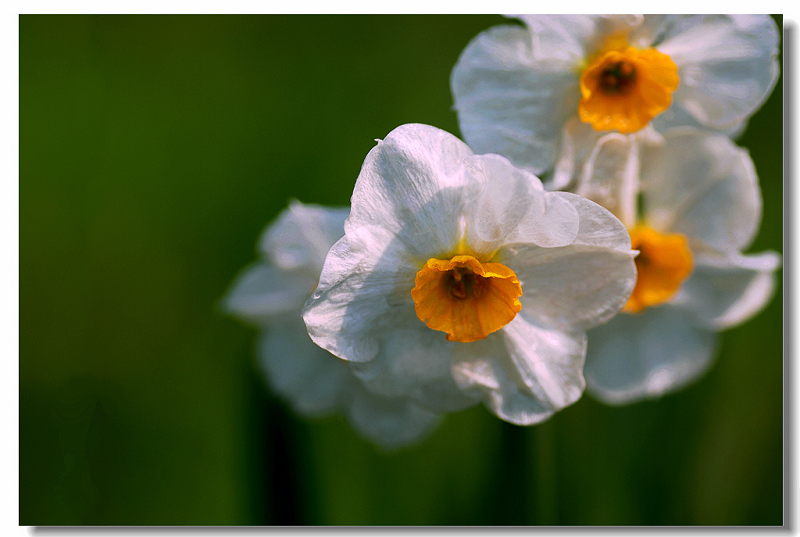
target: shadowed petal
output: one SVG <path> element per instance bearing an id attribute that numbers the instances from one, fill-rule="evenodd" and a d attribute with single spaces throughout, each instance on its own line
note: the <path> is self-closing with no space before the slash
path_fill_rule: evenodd
<path id="1" fill-rule="evenodd" d="M 693 311 L 709 327 L 717 330 L 740 324 L 754 315 L 766 305 L 773 294 L 775 286 L 775 272 L 780 265 L 780 256 L 772 251 L 756 255 L 737 255 L 726 257 L 704 255 L 696 258 L 696 266 L 692 275 L 684 284 L 679 294 L 673 302 Z"/>
<path id="2" fill-rule="evenodd" d="M 714 356 L 716 337 L 714 332 L 698 326 L 695 318 L 686 310 L 668 306 L 650 308 L 639 314 L 620 314 L 606 324 L 589 331 L 589 340 L 585 370 L 587 390 L 600 400 L 612 404 L 624 404 L 643 399 L 656 397 L 675 390 L 696 379 L 710 367 Z"/>
<path id="3" fill-rule="evenodd" d="M 585 351 L 585 334 L 570 334 L 544 328 L 520 315 L 501 331 L 479 342 L 458 345 L 454 352 L 453 375 L 459 386 L 468 393 L 480 395 L 488 408 L 500 418 L 519 425 L 530 425 L 543 421 L 562 408 L 571 404 L 579 398 L 585 385 L 582 373 Z"/>

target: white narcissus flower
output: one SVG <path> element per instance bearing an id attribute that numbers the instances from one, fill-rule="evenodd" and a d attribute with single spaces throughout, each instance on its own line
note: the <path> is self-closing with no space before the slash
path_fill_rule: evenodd
<path id="1" fill-rule="evenodd" d="M 741 254 L 755 236 L 761 216 L 761 196 L 750 155 L 723 135 L 682 127 L 660 135 L 627 136 L 616 133 L 602 135 L 591 152 L 576 151 L 574 191 L 609 208 L 629 228 L 633 248 L 639 251 L 636 261 L 638 282 L 623 312 L 608 323 L 590 331 L 585 373 L 588 391 L 605 402 L 621 404 L 668 393 L 698 378 L 713 362 L 718 331 L 742 323 L 764 307 L 773 293 L 780 256 L 773 252 L 751 255 Z"/>
<path id="2" fill-rule="evenodd" d="M 463 52 L 452 73 L 451 84 L 462 133 L 467 143 L 478 153 L 500 153 L 516 164 L 537 173 L 548 171 L 558 158 L 562 127 L 574 116 L 599 131 L 635 132 L 651 124 L 659 131 L 678 126 L 704 127 L 733 135 L 743 130 L 747 120 L 767 98 L 779 77 L 777 24 L 767 15 L 519 15 L 525 26 L 506 25 L 494 27 L 476 37 Z"/>
<path id="3" fill-rule="evenodd" d="M 317 288 L 303 310 L 310 337 L 319 345 L 347 361 L 371 391 L 387 396 L 408 397 L 434 412 L 456 411 L 482 401 L 501 419 L 524 425 L 540 422 L 582 396 L 586 330 L 614 316 L 626 303 L 636 278 L 629 238 L 623 225 L 605 208 L 571 193 L 546 192 L 535 175 L 517 168 L 500 155 L 474 155 L 467 145 L 444 131 L 425 125 L 405 125 L 397 128 L 368 153 L 355 187 L 343 238 L 330 249 Z"/>
<path id="4" fill-rule="evenodd" d="M 344 221 L 349 211 L 345 208 L 328 208 L 294 202 L 263 233 L 259 246 L 262 260 L 245 269 L 236 280 L 224 300 L 224 306 L 228 312 L 262 329 L 258 347 L 259 361 L 270 387 L 280 396 L 288 401 L 297 413 L 306 416 L 317 416 L 340 410 L 360 433 L 386 448 L 395 448 L 416 442 L 432 430 L 440 417 L 403 399 L 377 396 L 366 390 L 344 363 L 309 340 L 301 315 L 302 306 L 316 286 L 328 250 L 344 233 Z"/>

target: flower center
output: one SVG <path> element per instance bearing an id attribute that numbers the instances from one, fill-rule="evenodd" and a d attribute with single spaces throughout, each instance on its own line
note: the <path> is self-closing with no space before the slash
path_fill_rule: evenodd
<path id="1" fill-rule="evenodd" d="M 623 311 L 629 313 L 637 313 L 649 307 L 661 304 L 669 300 L 677 291 L 693 270 L 693 257 L 688 245 L 687 238 L 681 234 L 662 234 L 648 227 L 640 226 L 630 230 L 632 248 L 640 250 L 635 260 L 637 272 L 637 280 L 633 291 Z"/>
<path id="2" fill-rule="evenodd" d="M 672 101 L 672 94 L 677 88 L 679 83 L 678 68 L 669 56 L 653 48 L 642 50 L 627 46 L 624 50 L 611 50 L 597 56 L 581 74 L 580 83 L 582 96 L 578 109 L 580 119 L 598 130 L 615 130 L 625 133 L 635 132 L 646 126 L 654 117 L 667 109 Z"/>
<path id="3" fill-rule="evenodd" d="M 522 294 L 520 282 L 512 270 L 500 263 L 482 263 L 470 255 L 457 255 L 448 260 L 429 259 L 424 267 L 417 273 L 414 288 L 411 292 L 417 315 L 430 329 L 446 332 L 448 341 L 470 342 L 482 339 L 509 323 L 521 309 L 519 298 Z"/>
<path id="4" fill-rule="evenodd" d="M 599 76 L 599 90 L 608 95 L 619 94 L 627 94 L 635 87 L 636 77 L 636 69 L 634 65 L 627 61 L 621 61 L 609 64 L 604 66 Z"/>

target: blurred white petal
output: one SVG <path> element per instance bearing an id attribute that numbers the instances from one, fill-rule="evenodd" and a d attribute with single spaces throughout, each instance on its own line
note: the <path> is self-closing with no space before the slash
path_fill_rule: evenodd
<path id="1" fill-rule="evenodd" d="M 686 110 L 704 125 L 721 130 L 729 129 L 749 116 L 762 105 L 771 92 L 778 78 L 779 68 L 777 59 L 779 38 L 777 26 L 769 15 L 673 15 L 665 18 L 657 49 L 670 56 L 679 67 L 680 85 L 674 96 L 674 105 Z"/>
<path id="2" fill-rule="evenodd" d="M 734 255 L 726 257 L 705 255 L 696 258 L 696 266 L 691 276 L 685 283 L 673 303 L 689 309 L 709 327 L 718 330 L 739 324 L 758 313 L 768 302 L 773 295 L 776 283 L 775 272 L 781 264 L 781 257 L 773 251 L 756 255 Z"/>
<path id="3" fill-rule="evenodd" d="M 391 399 L 375 395 L 360 387 L 351 393 L 351 400 L 347 410 L 347 417 L 352 426 L 363 435 L 386 449 L 392 450 L 416 443 L 432 431 L 441 422 L 441 416 L 421 408 L 404 400 L 398 399 Z"/>
<path id="4" fill-rule="evenodd" d="M 597 52 L 603 45 L 609 35 L 628 32 L 642 23 L 643 15 L 511 15 L 524 21 L 530 30 L 534 57 L 540 62 L 564 62 L 570 67 L 574 67 L 587 57 Z"/>
<path id="5" fill-rule="evenodd" d="M 222 302 L 226 311 L 252 324 L 260 325 L 282 317 L 288 313 L 296 315 L 315 286 L 316 280 L 302 273 L 288 273 L 280 271 L 261 263 L 248 266 L 236 280 Z"/>
<path id="6" fill-rule="evenodd" d="M 382 397 L 369 392 L 358 380 L 343 362 L 314 344 L 308 336 L 301 319 L 297 315 L 294 319 L 272 324 L 267 333 L 260 338 L 259 350 L 260 362 L 270 386 L 278 395 L 287 400 L 298 414 L 311 417 L 325 415 L 341 408 L 352 425 L 359 433 L 387 449 L 394 449 L 414 443 L 430 433 L 440 420 L 439 415 L 423 409 L 404 399 Z"/>
<path id="7" fill-rule="evenodd" d="M 715 353 L 716 336 L 714 332 L 698 326 L 696 319 L 686 310 L 667 305 L 660 307 L 650 308 L 638 314 L 620 314 L 606 324 L 589 331 L 585 371 L 587 391 L 602 401 L 612 404 L 624 404 L 647 398 L 653 398 L 675 390 L 700 377 L 710 366 Z"/>
<path id="8" fill-rule="evenodd" d="M 655 117 L 651 123 L 652 127 L 659 132 L 667 132 L 671 129 L 681 127 L 688 127 L 706 130 L 709 128 L 704 125 L 681 106 L 673 105 L 669 109 Z M 717 129 L 723 134 L 735 141 L 746 129 L 749 121 L 749 116 L 739 121 L 735 122 L 724 128 Z"/>
<path id="9" fill-rule="evenodd" d="M 349 208 L 332 208 L 305 204 L 292 200 L 287 210 L 283 211 L 276 221 L 265 229 L 259 241 L 259 248 L 264 258 L 269 260 L 270 264 L 280 270 L 306 273 L 310 278 L 316 279 L 329 249 L 344 233 L 344 222 L 349 213 Z"/>
<path id="10" fill-rule="evenodd" d="M 611 133 L 599 138 L 584 162 L 573 191 L 601 205 L 610 211 L 627 226 L 635 225 L 637 218 L 637 200 L 639 185 L 639 153 L 640 143 L 636 135 L 624 135 L 617 133 Z"/>
<path id="11" fill-rule="evenodd" d="M 306 416 L 318 416 L 333 411 L 343 402 L 346 395 L 357 383 L 345 365 L 329 353 L 316 345 L 310 340 L 297 311 L 292 317 L 281 322 L 273 322 L 260 339 L 258 352 L 259 362 L 265 373 L 270 387 L 280 396 L 287 400 L 298 414 Z"/>

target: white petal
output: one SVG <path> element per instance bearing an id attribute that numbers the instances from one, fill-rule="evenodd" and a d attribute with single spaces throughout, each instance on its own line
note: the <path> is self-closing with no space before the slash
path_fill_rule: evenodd
<path id="1" fill-rule="evenodd" d="M 519 315 L 501 330 L 480 341 L 467 344 L 459 344 L 454 352 L 453 375 L 460 387 L 467 392 L 478 394 L 483 398 L 485 404 L 500 418 L 519 425 L 530 425 L 547 419 L 555 412 L 579 399 L 585 385 L 582 373 L 586 342 L 584 334 L 570 334 L 541 327 Z"/>
<path id="2" fill-rule="evenodd" d="M 596 130 L 588 124 L 583 122 L 577 117 L 572 117 L 564 125 L 561 135 L 561 140 L 558 150 L 558 158 L 555 164 L 551 180 L 544 185 L 550 190 L 565 190 L 572 189 L 583 172 L 585 163 L 594 150 L 599 139 L 608 134 Z"/>
<path id="3" fill-rule="evenodd" d="M 474 156 L 464 160 L 466 172 L 474 177 L 475 184 L 482 184 L 481 193 L 466 207 L 464 218 L 467 235 L 467 244 L 474 252 L 489 253 L 496 251 L 502 244 L 522 242 L 549 247 L 562 246 L 573 242 L 578 232 L 579 220 L 577 212 L 572 205 L 558 195 L 545 192 L 539 179 L 531 173 L 515 167 L 503 156 L 490 154 Z"/>
<path id="4" fill-rule="evenodd" d="M 433 431 L 441 419 L 439 415 L 428 411 L 401 399 L 391 399 L 374 395 L 359 385 L 352 392 L 346 411 L 348 419 L 354 428 L 367 438 L 387 449 L 395 449 L 416 443 Z"/>
<path id="5" fill-rule="evenodd" d="M 405 250 L 401 240 L 381 227 L 365 227 L 352 229 L 331 248 L 320 276 L 319 285 L 303 308 L 303 316 L 310 336 L 315 343 L 339 357 L 349 361 L 363 362 L 372 360 L 378 352 L 383 334 L 397 324 L 397 319 L 405 319 L 414 309 L 411 291 L 414 287 L 416 274 L 419 267 Z"/>
<path id="6" fill-rule="evenodd" d="M 651 122 L 651 126 L 656 130 L 660 132 L 666 132 L 671 129 L 678 127 L 690 127 L 705 130 L 709 127 L 704 125 L 682 107 L 678 105 L 673 105 L 664 112 L 655 117 Z M 746 129 L 748 125 L 748 118 L 732 123 L 724 128 L 717 129 L 723 134 L 735 141 Z"/>
<path id="7" fill-rule="evenodd" d="M 556 147 L 563 123 L 576 112 L 579 99 L 578 72 L 568 65 L 554 65 L 548 62 L 536 62 L 531 47 L 531 37 L 526 29 L 513 26 L 499 26 L 482 33 L 473 40 L 462 53 L 451 75 L 451 85 L 462 135 L 476 153 L 497 153 L 509 158 L 515 165 L 540 173 L 552 167 Z"/>
<path id="8" fill-rule="evenodd" d="M 663 143 L 663 136 L 649 126 L 634 134 L 625 135 L 615 132 L 598 132 L 589 125 L 582 122 L 577 117 L 571 119 L 564 128 L 558 161 L 555 168 L 552 181 L 547 188 L 554 189 L 565 188 L 598 203 L 612 212 L 629 228 L 637 223 L 637 198 L 639 190 L 640 160 L 640 147 L 645 146 L 656 146 Z"/>
<path id="9" fill-rule="evenodd" d="M 641 22 L 628 36 L 628 44 L 640 49 L 645 49 L 660 44 L 663 40 L 665 33 L 672 25 L 675 19 L 670 15 L 644 15 Z"/>
<path id="10" fill-rule="evenodd" d="M 601 138 L 587 158 L 577 185 L 574 192 L 598 203 L 613 213 L 627 226 L 633 225 L 637 217 L 637 206 L 639 167 L 638 143 L 635 137 L 612 133 Z"/>
<path id="11" fill-rule="evenodd" d="M 277 394 L 286 399 L 297 413 L 307 416 L 316 416 L 335 410 L 346 398 L 357 382 L 348 370 L 346 365 L 311 341 L 299 316 L 296 312 L 293 317 L 279 323 L 272 323 L 266 333 L 259 341 L 259 361 L 270 386 Z"/>
<path id="12" fill-rule="evenodd" d="M 627 32 L 641 24 L 642 15 L 512 15 L 525 22 L 531 33 L 534 54 L 537 60 L 545 62 L 564 62 L 574 66 L 599 50 L 610 35 Z"/>
<path id="13" fill-rule="evenodd" d="M 421 266 L 430 258 L 452 250 L 460 238 L 460 222 L 457 216 L 461 214 L 466 199 L 474 198 L 479 185 L 471 184 L 472 178 L 464 174 L 463 160 L 473 154 L 465 144 L 451 134 L 431 126 L 411 124 L 397 127 L 367 155 L 351 197 L 352 211 L 345 224 L 346 233 L 365 227 L 378 226 L 392 233 L 386 236 L 403 243 L 407 251 L 416 257 Z"/>
<path id="14" fill-rule="evenodd" d="M 477 403 L 476 399 L 463 393 L 454 382 L 450 372 L 451 356 L 455 343 L 447 341 L 444 333 L 427 328 L 411 308 L 408 317 L 403 321 L 398 320 L 396 326 L 384 332 L 379 351 L 372 361 L 353 365 L 353 370 L 369 390 L 382 396 L 408 398 L 420 406 L 435 412 L 449 412 L 464 409 Z"/>
<path id="15" fill-rule="evenodd" d="M 779 72 L 777 59 L 779 34 L 775 22 L 767 15 L 677 15 L 666 18 L 660 37 L 661 43 L 655 47 L 670 56 L 679 68 L 680 85 L 674 95 L 674 105 L 685 109 L 704 125 L 719 129 L 731 128 L 734 124 L 748 117 L 763 104 L 775 85 Z"/>
<path id="16" fill-rule="evenodd" d="M 695 259 L 696 266 L 690 278 L 684 283 L 680 292 L 673 302 L 693 311 L 709 327 L 717 330 L 733 326 L 747 320 L 763 308 L 772 296 L 775 286 L 775 273 L 781 262 L 780 256 L 772 251 L 757 255 L 720 257 L 702 256 Z"/>
<path id="17" fill-rule="evenodd" d="M 260 250 L 274 267 L 287 271 L 305 271 L 311 278 L 317 279 L 329 248 L 344 235 L 344 222 L 349 212 L 349 208 L 325 207 L 314 205 L 306 205 L 293 200 L 287 209 L 282 212 L 273 224 L 266 228 L 260 240 Z"/>
<path id="18" fill-rule="evenodd" d="M 258 263 L 245 268 L 241 275 L 237 277 L 223 300 L 223 307 L 227 312 L 253 324 L 260 325 L 289 314 L 297 316 L 303 304 L 313 290 L 317 278 L 311 278 L 301 272 L 282 272 L 264 264 Z"/>
<path id="19" fill-rule="evenodd" d="M 602 206 L 578 195 L 564 192 L 556 194 L 568 201 L 578 212 L 580 220 L 579 231 L 573 244 L 594 246 L 612 249 L 627 253 L 631 250 L 631 242 L 627 229 L 622 222 Z"/>
<path id="20" fill-rule="evenodd" d="M 523 294 L 520 301 L 526 314 L 547 326 L 556 327 L 565 330 L 586 329 L 606 321 L 623 308 L 635 286 L 636 272 L 628 232 L 619 220 L 597 204 L 573 194 L 558 193 L 577 209 L 581 218 L 580 231 L 574 244 L 558 248 L 542 248 L 532 245 L 509 245 L 498 252 L 498 260 L 513 270 L 521 282 Z"/>
<path id="21" fill-rule="evenodd" d="M 650 127 L 640 133 L 629 135 L 610 133 L 599 138 L 584 162 L 574 190 L 578 194 L 598 203 L 612 212 L 628 227 L 635 225 L 638 219 L 638 209 L 637 204 L 640 184 L 640 154 L 644 146 L 657 146 L 663 144 L 663 138 Z"/>
<path id="22" fill-rule="evenodd" d="M 725 136 L 689 129 L 672 130 L 665 135 L 665 144 L 661 147 L 643 149 L 642 164 L 642 182 L 645 218 L 649 225 L 662 232 L 678 232 L 723 252 L 735 252 L 747 246 L 757 230 L 761 215 L 761 196 L 754 167 L 747 151 L 738 147 Z"/>
<path id="23" fill-rule="evenodd" d="M 648 309 L 637 315 L 620 314 L 607 323 L 590 331 L 585 370 L 587 390 L 600 400 L 612 404 L 622 404 L 659 396 L 677 389 L 696 379 L 710 367 L 714 356 L 716 337 L 714 332 L 698 327 L 695 318 L 685 310 L 668 306 Z"/>

